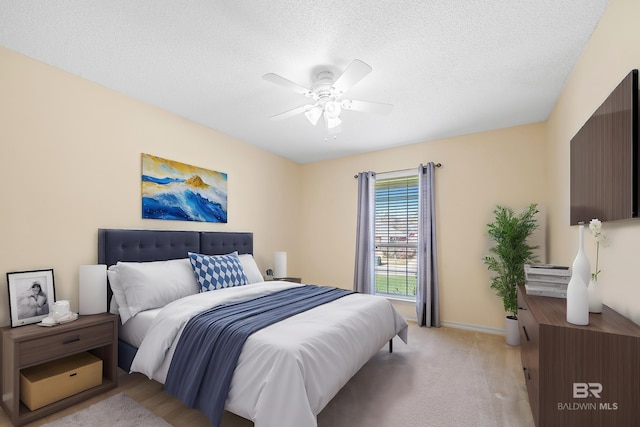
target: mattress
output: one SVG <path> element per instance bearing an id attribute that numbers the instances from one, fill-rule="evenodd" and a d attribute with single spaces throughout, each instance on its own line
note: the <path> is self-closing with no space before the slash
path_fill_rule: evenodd
<path id="1" fill-rule="evenodd" d="M 161 307 L 156 309 L 146 310 L 129 319 L 124 325 L 120 324 L 119 327 L 119 339 L 137 348 L 140 346 L 152 323 L 155 318 L 162 309 Z"/>

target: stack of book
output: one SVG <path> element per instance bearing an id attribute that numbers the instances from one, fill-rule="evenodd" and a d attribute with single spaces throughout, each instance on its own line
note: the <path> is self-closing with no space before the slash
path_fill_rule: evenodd
<path id="1" fill-rule="evenodd" d="M 566 298 L 567 286 L 571 277 L 571 268 L 566 266 L 562 266 L 547 264 L 525 264 L 525 287 L 527 294 L 542 296 L 561 298 Z"/>

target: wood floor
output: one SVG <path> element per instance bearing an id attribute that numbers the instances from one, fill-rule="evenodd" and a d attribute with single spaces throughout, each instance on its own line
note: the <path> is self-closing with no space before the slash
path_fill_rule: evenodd
<path id="1" fill-rule="evenodd" d="M 499 415 L 496 427 L 505 426 L 514 426 L 529 427 L 533 426 L 530 410 L 528 405 L 520 361 L 519 347 L 509 347 L 504 342 L 504 337 L 445 327 L 427 330 L 411 324 L 409 336 L 411 346 L 427 347 L 421 337 L 428 337 L 431 348 L 430 352 L 439 352 L 460 351 L 459 344 L 474 346 L 474 358 L 479 354 L 482 360 L 477 361 L 482 368 L 489 391 L 486 397 L 487 404 L 492 406 Z M 188 408 L 175 398 L 164 392 L 161 384 L 150 380 L 140 374 L 127 374 L 123 371 L 119 371 L 119 383 L 118 388 L 28 425 L 37 426 L 72 413 L 118 393 L 123 392 L 157 415 L 176 427 L 211 427 L 210 422 L 201 412 Z M 352 397 L 347 385 L 318 417 L 319 427 L 331 427 L 336 425 L 335 418 L 343 416 L 345 406 L 349 407 L 355 401 L 349 399 L 363 399 L 363 396 Z M 225 411 L 221 427 L 252 427 L 253 423 Z M 4 412 L 0 410 L 0 427 L 12 426 Z M 389 357 L 384 348 L 374 363 L 385 363 L 383 358 Z M 394 352 L 401 352 L 404 344 L 399 341 L 397 345 L 394 341 Z M 505 400 L 505 390 L 514 393 Z M 345 417 L 360 415 L 356 412 Z M 456 346 L 447 348 L 449 342 Z M 344 425 L 352 425 L 352 419 Z M 398 427 L 404 424 L 397 423 Z"/>

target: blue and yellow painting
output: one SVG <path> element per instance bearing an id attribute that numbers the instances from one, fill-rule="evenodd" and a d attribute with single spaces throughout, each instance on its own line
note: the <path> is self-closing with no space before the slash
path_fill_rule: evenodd
<path id="1" fill-rule="evenodd" d="M 208 222 L 227 223 L 227 174 L 197 167 L 142 153 L 142 217 L 152 219 L 195 221 Z"/>

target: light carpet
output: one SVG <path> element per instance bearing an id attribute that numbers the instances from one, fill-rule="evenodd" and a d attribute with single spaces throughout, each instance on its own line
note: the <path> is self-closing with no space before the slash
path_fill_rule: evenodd
<path id="1" fill-rule="evenodd" d="M 379 352 L 359 371 L 318 416 L 318 427 L 352 427 L 356 426 L 395 427 L 503 427 L 533 427 L 532 420 L 521 370 L 518 366 L 520 357 L 518 348 L 511 348 L 504 343 L 504 337 L 448 328 L 421 328 L 411 325 L 409 335 L 409 346 L 395 340 L 393 354 Z"/>
<path id="2" fill-rule="evenodd" d="M 90 406 L 73 414 L 43 425 L 42 427 L 75 427 L 98 426 L 123 427 L 171 427 L 171 425 L 145 408 L 129 397 L 125 393 L 120 393 Z"/>

